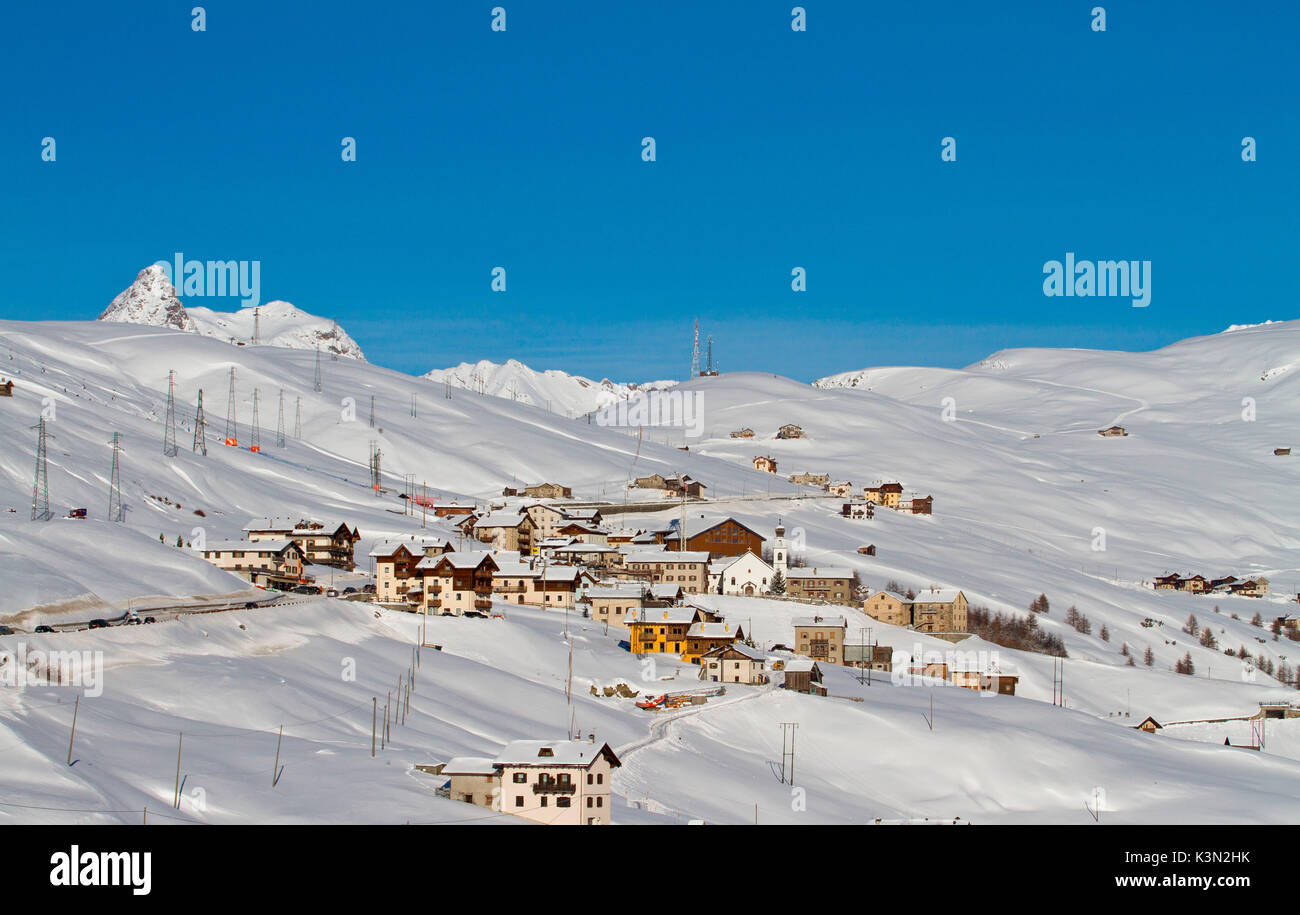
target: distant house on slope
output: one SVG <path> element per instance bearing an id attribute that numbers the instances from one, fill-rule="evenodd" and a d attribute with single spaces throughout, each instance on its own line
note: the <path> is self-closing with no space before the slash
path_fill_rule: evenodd
<path id="1" fill-rule="evenodd" d="M 1097 431 L 1099 435 L 1105 437 L 1123 437 L 1129 435 L 1122 426 L 1114 425 Z"/>
<path id="2" fill-rule="evenodd" d="M 730 433 L 730 438 L 753 438 L 755 434 L 751 428 L 746 427 Z"/>
<path id="3" fill-rule="evenodd" d="M 777 471 L 777 464 L 776 459 L 770 456 L 755 456 L 753 459 L 753 465 L 756 470 L 775 474 Z"/>
<path id="4" fill-rule="evenodd" d="M 805 434 L 801 427 L 795 424 L 785 424 L 780 427 L 776 437 L 779 439 L 793 439 L 804 438 Z"/>
<path id="5" fill-rule="evenodd" d="M 822 683 L 823 679 L 821 670 L 816 661 L 806 658 L 795 658 L 784 663 L 783 688 L 796 692 L 825 696 L 826 690 Z"/>
<path id="6" fill-rule="evenodd" d="M 1140 724 L 1133 728 L 1150 734 L 1164 728 L 1153 717 L 1147 716 Z"/>

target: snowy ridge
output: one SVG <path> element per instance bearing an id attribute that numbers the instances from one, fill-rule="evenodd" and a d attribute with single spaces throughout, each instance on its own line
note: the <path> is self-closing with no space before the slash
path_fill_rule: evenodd
<path id="1" fill-rule="evenodd" d="M 537 371 L 518 361 L 512 359 L 500 364 L 485 360 L 474 363 L 462 363 L 454 367 L 430 371 L 424 377 L 435 382 L 545 408 L 561 415 L 579 416 L 620 401 L 639 391 L 662 390 L 676 386 L 676 381 L 657 381 L 646 383 L 619 383 L 604 379 L 598 381 L 556 370 Z"/>
<path id="2" fill-rule="evenodd" d="M 259 345 L 314 350 L 318 345 L 324 354 L 364 360 L 364 355 L 358 344 L 334 322 L 308 314 L 287 302 L 277 300 L 231 312 L 215 311 L 205 307 L 183 305 L 162 266 L 154 264 L 142 269 L 131 286 L 117 295 L 97 320 L 106 322 L 138 324 L 165 327 L 198 334 L 241 345 L 251 344 L 256 330 Z"/>

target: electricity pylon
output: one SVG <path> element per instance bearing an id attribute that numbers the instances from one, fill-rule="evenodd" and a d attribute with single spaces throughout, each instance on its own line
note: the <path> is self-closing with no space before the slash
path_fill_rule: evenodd
<path id="1" fill-rule="evenodd" d="M 260 429 L 259 406 L 260 390 L 256 388 L 254 391 L 253 404 L 250 451 L 255 452 L 260 452 Z"/>
<path id="2" fill-rule="evenodd" d="M 235 370 L 233 365 L 230 370 L 228 401 L 228 411 L 224 444 L 231 446 L 237 446 L 237 435 Z"/>
<path id="3" fill-rule="evenodd" d="M 120 481 L 119 458 L 121 447 L 121 434 L 114 432 L 112 443 L 112 463 L 110 485 L 108 520 L 112 522 L 124 522 L 124 511 L 122 500 Z"/>
<path id="4" fill-rule="evenodd" d="M 169 371 L 169 387 L 166 414 L 166 426 L 163 452 L 165 456 L 174 457 L 178 451 L 176 438 L 175 419 L 174 376 L 174 371 Z"/>
<path id="5" fill-rule="evenodd" d="M 47 462 L 46 451 L 46 432 L 44 416 L 41 415 L 35 428 L 38 432 L 38 443 L 35 470 L 31 517 L 33 521 L 46 521 L 51 519 L 52 515 L 49 504 Z"/>
<path id="6" fill-rule="evenodd" d="M 193 451 L 207 456 L 206 441 L 206 423 L 203 405 L 203 392 L 201 388 L 198 393 L 194 432 Z"/>
<path id="7" fill-rule="evenodd" d="M 286 447 L 285 430 L 284 403 L 283 390 L 281 389 L 279 395 L 279 401 L 277 427 L 277 447 L 283 448 Z"/>
<path id="8" fill-rule="evenodd" d="M 314 389 L 317 393 L 322 391 L 320 356 L 319 342 L 316 345 L 315 363 L 314 384 Z"/>

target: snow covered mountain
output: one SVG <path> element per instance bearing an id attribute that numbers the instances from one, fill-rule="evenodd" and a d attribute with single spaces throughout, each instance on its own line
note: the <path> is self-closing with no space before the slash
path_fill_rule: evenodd
<path id="1" fill-rule="evenodd" d="M 537 371 L 514 359 L 498 364 L 484 359 L 476 363 L 463 363 L 451 368 L 430 371 L 424 377 L 435 382 L 545 408 L 560 415 L 580 416 L 624 399 L 635 392 L 666 389 L 677 385 L 676 381 L 657 381 L 646 383 L 619 383 L 604 379 L 598 381 L 556 370 Z"/>
<path id="2" fill-rule="evenodd" d="M 166 327 L 202 335 L 241 345 L 251 344 L 256 333 L 260 345 L 313 350 L 318 346 L 324 354 L 366 360 L 361 348 L 336 322 L 314 316 L 286 302 L 277 300 L 231 312 L 216 311 L 205 307 L 183 305 L 165 271 L 160 265 L 151 265 L 141 271 L 131 286 L 116 296 L 98 320 L 108 322 L 139 324 Z"/>
<path id="3" fill-rule="evenodd" d="M 454 820 L 483 812 L 437 797 L 415 765 L 462 755 L 492 755 L 508 740 L 564 733 L 573 722 L 611 742 L 624 764 L 614 777 L 617 821 L 751 821 L 757 803 L 765 821 L 857 822 L 957 816 L 977 822 L 1092 822 L 1084 808 L 1104 788 L 1109 822 L 1294 821 L 1300 811 L 1300 720 L 1270 722 L 1266 751 L 1237 751 L 1260 701 L 1290 701 L 1296 689 L 1226 653 L 1241 646 L 1280 671 L 1300 654 L 1268 624 L 1296 609 L 1298 466 L 1273 450 L 1300 441 L 1300 322 L 1289 321 L 1188 340 L 1152 353 L 1011 349 L 965 370 L 873 368 L 857 388 L 815 387 L 768 374 L 729 374 L 683 382 L 681 391 L 705 393 L 705 433 L 684 452 L 655 436 L 546 413 L 504 397 L 479 397 L 349 358 L 323 364 L 323 391 L 313 390 L 313 352 L 231 345 L 198 333 L 97 322 L 0 322 L 0 374 L 15 383 L 0 405 L 0 621 L 23 630 L 0 644 L 100 651 L 112 673 L 103 696 L 81 706 L 77 752 L 90 763 L 67 768 L 69 685 L 0 690 L 0 741 L 14 750 L 0 787 L 24 820 L 114 821 L 172 794 L 176 749 L 157 734 L 185 732 L 185 771 L 222 801 L 174 813 L 194 822 Z M 643 690 L 697 685 L 696 668 L 664 656 L 647 668 L 591 619 L 513 605 L 503 619 L 430 618 L 331 600 L 164 620 L 157 625 L 38 635 L 34 626 L 243 593 L 247 585 L 174 541 L 237 538 L 249 517 L 268 514 L 344 518 L 361 530 L 360 557 L 381 537 L 456 533 L 443 522 L 404 514 L 407 474 L 440 500 L 498 501 L 504 484 L 547 481 L 572 486 L 577 498 L 602 502 L 613 526 L 671 522 L 681 509 L 650 512 L 627 501 L 629 477 L 684 472 L 707 484 L 710 501 L 688 509 L 733 517 L 769 538 L 779 517 L 808 566 L 850 566 L 868 587 L 960 587 L 973 605 L 1019 616 L 1040 592 L 1052 601 L 1037 623 L 1067 647 L 1064 708 L 1054 705 L 1055 659 L 968 638 L 956 646 L 840 606 L 854 644 L 864 633 L 899 653 L 956 649 L 991 652 L 1020 671 L 1016 696 L 985 696 L 936 684 L 858 683 L 855 671 L 828 666 L 828 698 L 728 683 L 728 695 L 668 721 L 590 688 L 622 679 Z M 841 518 L 839 501 L 784 479 L 802 469 L 865 485 L 888 479 L 935 498 L 932 517 L 878 511 L 872 521 Z M 371 705 L 409 664 L 418 625 L 444 650 L 423 667 L 410 718 L 378 764 L 370 756 Z M 797 602 L 708 595 L 696 597 L 746 626 L 763 649 L 790 640 L 792 617 L 810 612 Z M 1269 577 L 1266 599 L 1152 590 L 1151 577 L 1166 572 Z M 792 813 L 788 791 L 766 767 L 781 754 L 780 721 L 798 721 L 808 812 Z M 273 741 L 282 722 L 292 776 L 273 792 L 256 778 L 238 735 Z M 30 521 L 36 417 L 46 415 L 51 521 Z M 105 520 L 113 432 L 120 432 L 124 523 Z M 169 369 L 175 371 L 179 454 L 162 455 Z M 198 390 L 206 392 L 208 453 L 191 450 Z M 282 391 L 288 431 L 301 401 L 301 435 L 274 436 Z M 367 482 L 372 441 L 383 455 L 383 489 Z M 1182 631 L 1191 614 L 1218 640 L 1215 646 Z M 338 677 L 339 656 L 359 658 L 356 683 Z M 1148 714 L 1167 726 L 1157 738 L 1131 728 Z M 776 457 L 781 474 L 754 471 L 754 454 Z M 783 423 L 799 423 L 807 438 L 774 439 Z M 1087 629 L 1066 622 L 1071 605 L 1092 622 Z M 220 445 L 227 414 L 239 445 Z M 1186 654 L 1196 675 L 1171 670 Z M 1096 435 L 1122 423 L 1126 438 Z"/>
<path id="4" fill-rule="evenodd" d="M 197 328 L 179 299 L 162 266 L 152 265 L 141 270 L 132 284 L 116 296 L 97 320 L 104 321 L 170 327 L 181 331 L 196 332 Z"/>

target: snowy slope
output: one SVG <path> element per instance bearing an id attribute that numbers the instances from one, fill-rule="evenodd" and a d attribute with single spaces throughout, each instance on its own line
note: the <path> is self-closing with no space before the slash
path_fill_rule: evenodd
<path id="1" fill-rule="evenodd" d="M 443 779 L 413 769 L 460 755 L 492 755 L 513 738 L 563 738 L 572 730 L 611 743 L 623 764 L 613 775 L 614 822 L 754 822 L 773 823 L 837 823 L 954 818 L 979 823 L 1089 823 L 1100 791 L 1104 823 L 1230 822 L 1249 810 L 1252 822 L 1293 822 L 1300 809 L 1300 764 L 1292 759 L 1136 732 L 1090 715 L 1019 697 L 987 697 L 930 682 L 899 687 L 877 678 L 869 687 L 845 670 L 828 670 L 829 699 L 734 684 L 704 705 L 658 716 L 635 708 L 633 699 L 594 697 L 589 688 L 622 681 L 649 693 L 699 687 L 693 666 L 662 657 L 648 665 L 630 656 L 602 626 L 555 612 L 510 607 L 503 621 L 429 617 L 426 649 L 419 656 L 409 716 L 391 725 L 392 742 L 371 754 L 371 720 L 412 666 L 420 618 L 340 601 L 307 599 L 294 606 L 196 616 L 149 626 L 26 638 L 30 651 L 52 648 L 103 652 L 102 694 L 80 700 L 72 767 L 65 763 L 75 687 L 42 685 L 0 690 L 0 743 L 7 751 L 0 816 L 11 822 L 140 822 L 147 806 L 151 822 L 511 823 L 511 817 L 434 796 Z M 797 721 L 796 792 L 777 780 L 782 722 Z M 182 734 L 180 810 L 172 809 L 178 734 Z M 565 700 L 572 641 L 572 702 Z M 278 780 L 271 785 L 281 725 Z M 0 637 L 0 646 L 13 649 L 15 637 Z"/>
<path id="2" fill-rule="evenodd" d="M 675 381 L 658 381 L 646 383 L 618 383 L 603 379 L 598 382 L 557 370 L 537 371 L 513 359 L 501 364 L 482 360 L 476 363 L 462 363 L 455 367 L 430 371 L 424 377 L 437 383 L 537 406 L 564 416 L 580 416 L 625 399 L 635 392 L 667 389 L 675 385 Z"/>
<path id="3" fill-rule="evenodd" d="M 813 387 L 771 375 L 732 374 L 689 381 L 680 390 L 703 397 L 705 435 L 681 452 L 681 430 L 607 428 L 505 398 L 482 396 L 351 360 L 323 361 L 323 391 L 313 391 L 314 352 L 263 346 L 234 347 L 194 333 L 118 323 L 1 323 L 0 373 L 15 380 L 15 396 L 0 404 L 0 618 L 25 629 L 42 620 L 82 619 L 135 598 L 203 599 L 247 586 L 158 538 L 235 537 L 249 517 L 269 513 L 344 517 L 361 528 L 363 554 L 375 538 L 420 532 L 420 519 L 400 514 L 405 473 L 443 499 L 489 501 L 514 482 L 560 481 L 582 498 L 623 504 L 630 476 L 681 471 L 707 483 L 712 502 L 688 510 L 733 515 L 768 537 L 779 517 L 809 565 L 851 565 L 867 586 L 961 587 L 974 604 L 1019 614 L 1040 591 L 1052 600 L 1040 625 L 1065 639 L 1064 708 L 1053 707 L 1053 660 L 970 640 L 954 647 L 847 611 L 852 642 L 866 629 L 899 651 L 991 651 L 1020 670 L 1019 696 L 984 698 L 951 688 L 862 685 L 844 671 L 831 671 L 832 701 L 735 687 L 725 701 L 651 729 L 646 714 L 587 697 L 584 684 L 641 680 L 647 669 L 602 632 L 584 631 L 575 653 L 577 722 L 618 746 L 625 761 L 614 788 L 658 811 L 728 822 L 783 821 L 962 816 L 977 821 L 1089 821 L 1082 802 L 1101 786 L 1117 820 L 1210 822 L 1238 818 L 1262 789 L 1276 801 L 1258 815 L 1295 820 L 1295 754 L 1236 751 L 1186 725 L 1151 737 L 1130 730 L 1145 714 L 1172 721 L 1239 717 L 1295 691 L 1223 654 L 1229 646 L 1294 666 L 1300 649 L 1252 624 L 1295 609 L 1297 466 L 1271 450 L 1296 442 L 1300 322 L 1243 328 L 1142 354 L 1017 349 L 965 370 L 870 369 L 856 388 Z M 438 802 L 407 765 L 568 730 L 572 712 L 563 701 L 563 620 L 515 608 L 501 621 L 431 620 L 447 669 L 436 694 L 424 694 L 401 761 L 370 768 L 367 702 L 408 664 L 415 620 L 319 601 L 311 607 L 219 614 L 145 627 L 59 636 L 105 650 L 111 676 L 84 766 L 49 768 L 66 750 L 68 690 L 3 692 L 15 768 L 0 781 L 13 802 L 125 811 L 169 799 L 174 731 L 195 732 L 192 784 L 208 788 L 207 819 L 422 821 L 467 815 Z M 865 484 L 894 479 L 936 500 L 933 518 L 879 511 L 872 522 L 841 519 L 837 501 L 784 480 L 799 469 Z M 1156 592 L 1144 583 L 1166 571 L 1269 576 L 1274 594 L 1267 601 Z M 794 602 L 702 596 L 767 644 L 790 640 L 790 619 L 808 609 Z M 250 756 L 215 739 L 231 728 L 263 750 L 281 719 L 301 784 L 262 787 Z M 36 417 L 46 411 L 53 513 L 87 505 L 91 519 L 29 522 Z M 765 764 L 779 758 L 780 721 L 799 721 L 809 811 L 798 813 Z M 124 525 L 105 522 L 112 432 L 123 432 Z M 179 455 L 162 456 L 168 369 L 176 371 Z M 209 455 L 191 452 L 193 403 L 204 388 Z M 230 367 L 235 367 L 238 449 L 222 446 Z M 1180 629 L 1190 613 L 1215 630 L 1220 648 L 1204 648 Z M 378 497 L 366 484 L 370 442 L 382 449 L 385 489 Z M 617 525 L 673 520 L 676 510 L 607 515 Z M 1090 635 L 1065 626 L 1062 614 L 1073 603 L 1093 621 Z M 254 388 L 258 391 L 261 454 L 248 452 Z M 336 673 L 343 657 L 361 658 L 357 692 Z M 749 463 L 760 452 L 779 459 L 781 475 L 755 472 Z M 286 447 L 275 444 L 280 390 L 284 390 Z M 807 439 L 775 440 L 778 426 L 799 422 Z M 1171 673 L 1184 652 L 1193 655 L 1195 677 Z M 1118 421 L 1131 435 L 1103 440 L 1095 431 Z M 652 676 L 675 674 L 681 662 L 660 658 Z M 742 425 L 756 430 L 753 441 L 728 437 Z M 363 794 L 330 791 L 332 785 L 366 785 Z M 302 437 L 292 434 L 301 397 Z M 933 697 L 937 728 L 924 724 Z"/>
<path id="4" fill-rule="evenodd" d="M 107 322 L 139 324 L 166 327 L 197 333 L 240 345 L 251 343 L 256 332 L 259 343 L 272 346 L 314 350 L 318 346 L 324 354 L 365 360 L 358 344 L 334 322 L 308 314 L 283 301 L 271 301 L 254 308 L 245 308 L 232 312 L 220 312 L 203 307 L 182 305 L 163 267 L 153 264 L 141 271 L 131 286 L 116 296 L 98 320 Z"/>

